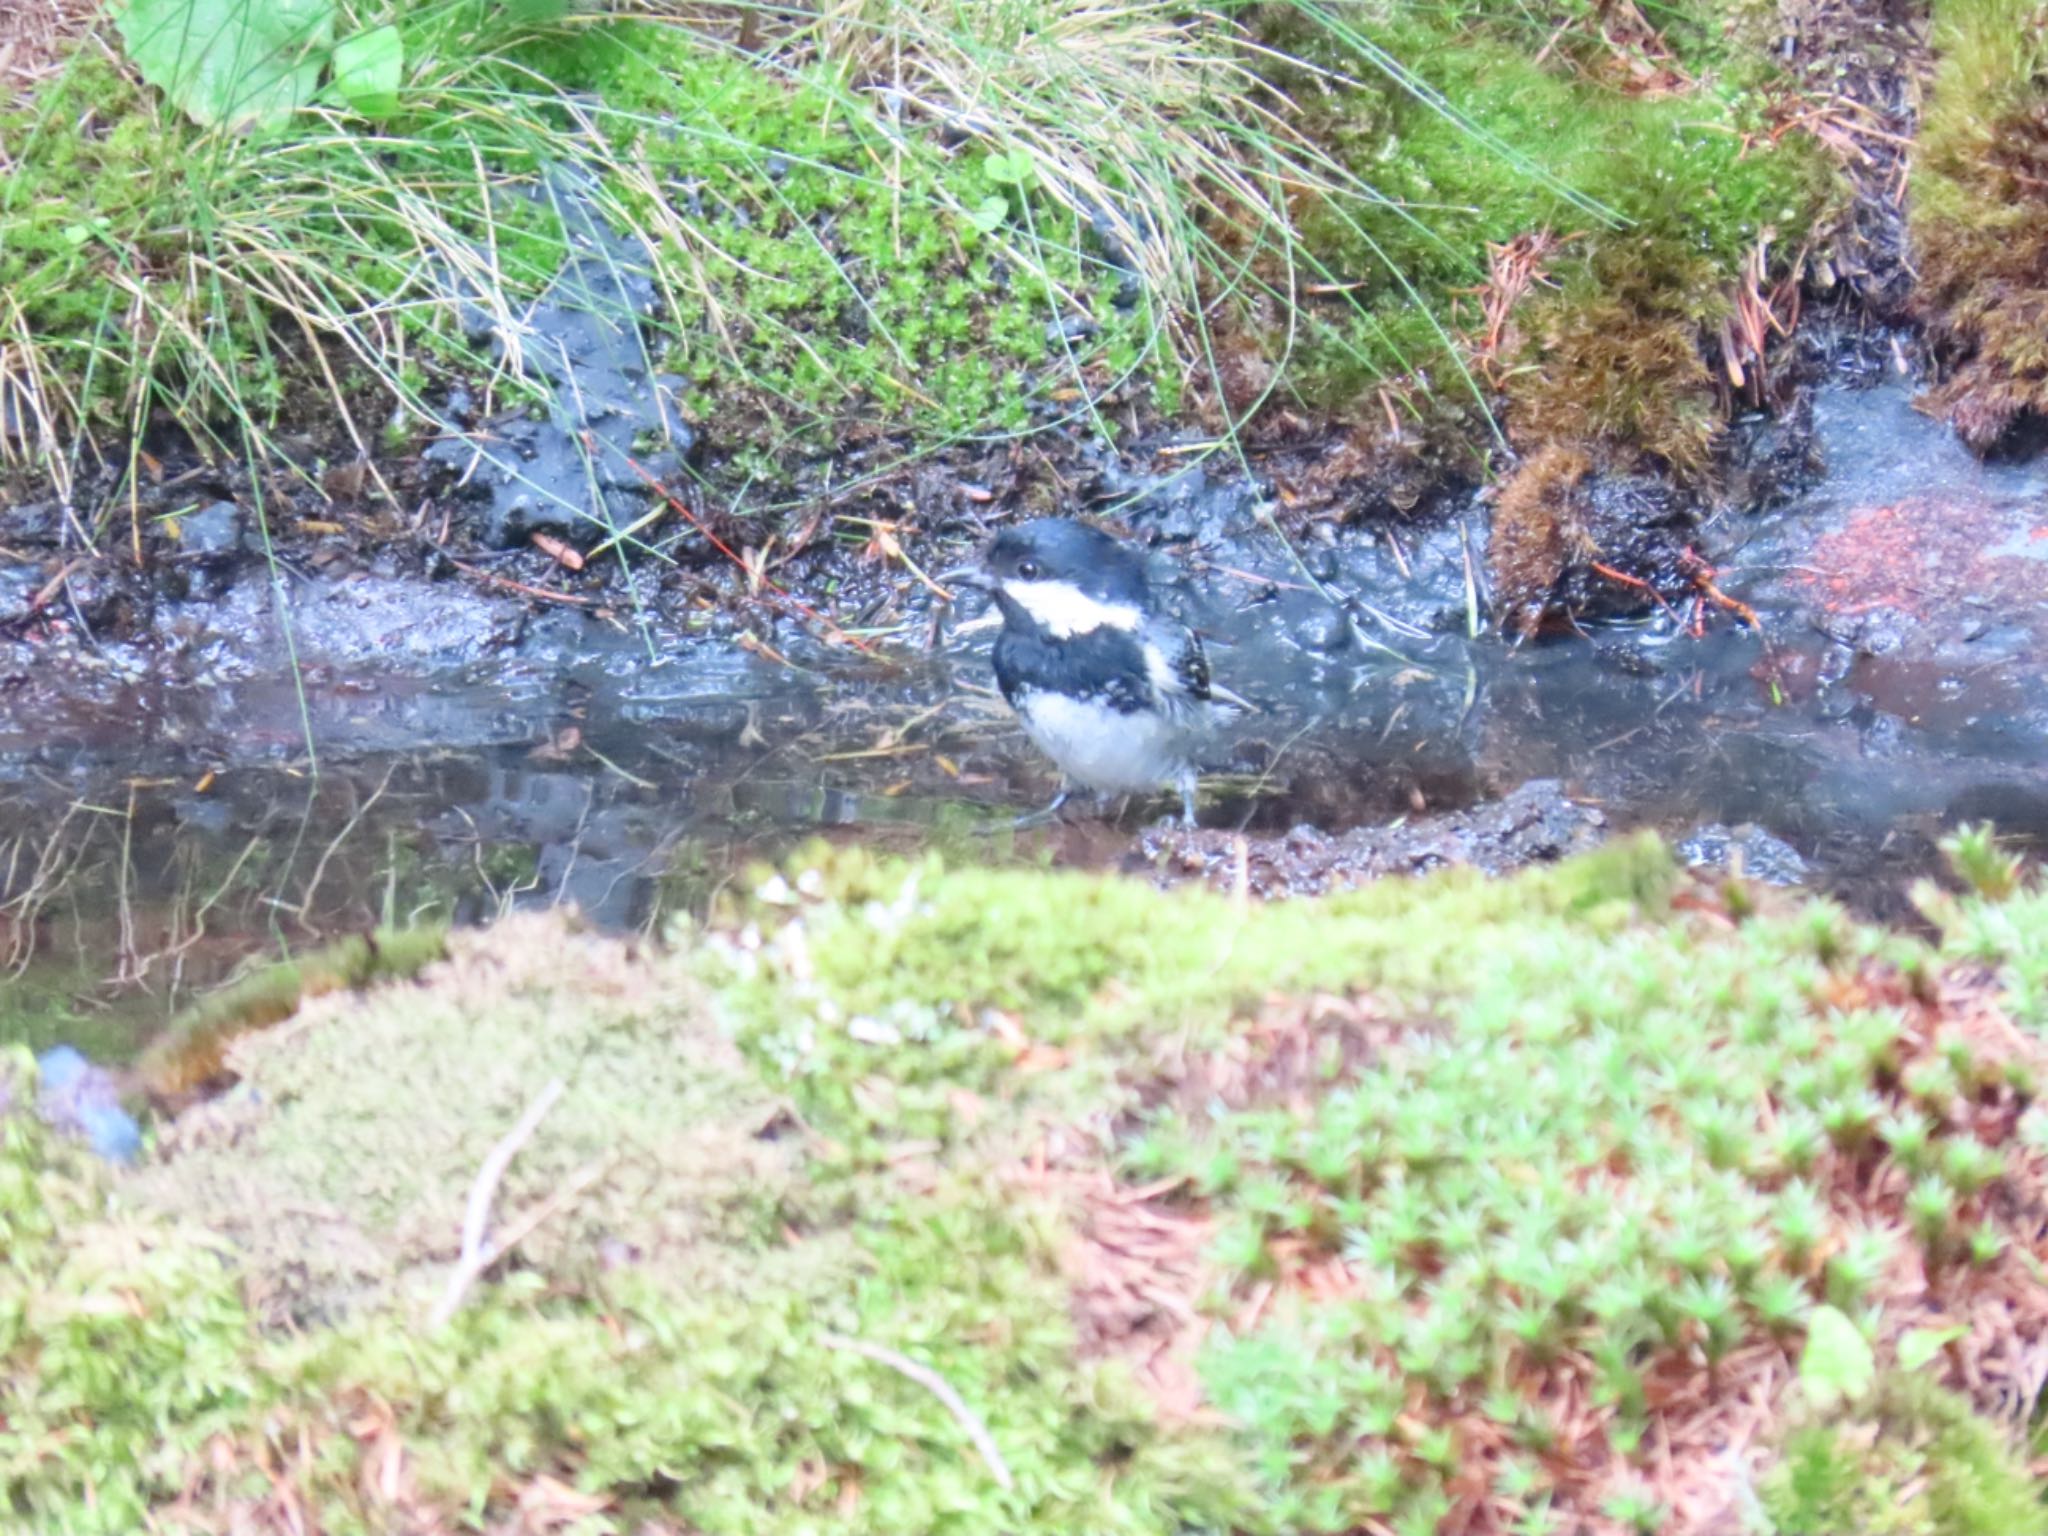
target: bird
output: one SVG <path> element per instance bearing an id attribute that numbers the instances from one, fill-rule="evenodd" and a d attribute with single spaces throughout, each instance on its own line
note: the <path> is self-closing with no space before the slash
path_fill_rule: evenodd
<path id="1" fill-rule="evenodd" d="M 941 573 L 940 584 L 991 593 L 1003 621 L 992 655 L 997 685 L 1030 739 L 1061 771 L 1063 782 L 1057 798 L 1027 821 L 1054 816 L 1078 785 L 1103 796 L 1155 791 L 1170 785 L 1180 792 L 1183 827 L 1194 827 L 1198 755 L 1217 727 L 1254 706 L 1213 680 L 1202 642 L 1193 630 L 1160 607 L 1141 552 L 1098 528 L 1071 519 L 1037 518 L 1001 531 L 977 563 Z"/>

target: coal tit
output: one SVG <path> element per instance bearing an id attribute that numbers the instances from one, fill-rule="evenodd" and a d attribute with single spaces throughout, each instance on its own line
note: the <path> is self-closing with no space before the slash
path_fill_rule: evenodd
<path id="1" fill-rule="evenodd" d="M 1199 637 L 1157 605 L 1142 554 L 1107 534 L 1073 520 L 1032 520 L 1001 532 L 978 565 L 944 573 L 941 582 L 990 591 L 1004 621 L 992 655 L 998 686 L 1034 744 L 1056 763 L 1066 783 L 1047 813 L 1064 803 L 1073 784 L 1104 794 L 1146 793 L 1171 784 L 1181 793 L 1183 825 L 1193 826 L 1198 754 L 1218 723 L 1252 706 L 1214 682 Z"/>

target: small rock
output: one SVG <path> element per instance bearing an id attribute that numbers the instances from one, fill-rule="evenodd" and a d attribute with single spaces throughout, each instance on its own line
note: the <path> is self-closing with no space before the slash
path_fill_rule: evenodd
<path id="1" fill-rule="evenodd" d="M 1343 650 L 1351 644 L 1351 621 L 1345 613 L 1333 604 L 1319 603 L 1295 623 L 1294 630 L 1295 639 L 1306 649 L 1325 654 L 1332 654 Z"/>
<path id="2" fill-rule="evenodd" d="M 177 541 L 180 552 L 201 557 L 216 558 L 232 554 L 241 542 L 241 519 L 239 507 L 232 501 L 222 499 L 177 519 Z"/>
<path id="3" fill-rule="evenodd" d="M 1678 843 L 1677 852 L 1691 867 L 1722 869 L 1762 883 L 1779 886 L 1801 885 L 1806 881 L 1810 869 L 1803 857 L 1788 843 L 1767 830 L 1748 823 L 1732 828 L 1717 822 L 1697 830 Z"/>
<path id="4" fill-rule="evenodd" d="M 55 502 L 25 502 L 16 506 L 0 509 L 0 544 L 19 546 L 51 546 L 60 542 L 62 531 L 62 512 Z"/>
<path id="5" fill-rule="evenodd" d="M 1085 316 L 1071 316 L 1048 322 L 1044 328 L 1047 345 L 1057 347 L 1064 343 L 1084 341 L 1094 336 L 1098 329 L 1095 321 Z"/>
<path id="6" fill-rule="evenodd" d="M 44 583 L 45 578 L 38 563 L 30 562 L 0 566 L 0 627 L 20 623 L 31 617 L 34 602 Z"/>

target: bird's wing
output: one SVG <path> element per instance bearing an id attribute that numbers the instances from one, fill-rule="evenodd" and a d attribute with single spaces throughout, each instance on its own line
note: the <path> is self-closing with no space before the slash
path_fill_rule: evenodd
<path id="1" fill-rule="evenodd" d="M 1253 707 L 1229 689 L 1214 683 L 1204 648 L 1197 634 L 1182 624 L 1160 622 L 1147 627 L 1142 646 L 1149 678 L 1162 700 L 1185 699 L 1248 711 Z"/>
<path id="2" fill-rule="evenodd" d="M 1247 714 L 1254 714 L 1258 712 L 1257 707 L 1237 693 L 1212 680 L 1210 687 L 1210 701 Z"/>

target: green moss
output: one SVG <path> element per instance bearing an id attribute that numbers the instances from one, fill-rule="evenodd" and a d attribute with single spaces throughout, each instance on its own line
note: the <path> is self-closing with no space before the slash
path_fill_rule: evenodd
<path id="1" fill-rule="evenodd" d="M 373 934 L 339 940 L 297 959 L 266 963 L 178 1014 L 144 1052 L 138 1067 L 150 1092 L 177 1100 L 219 1079 L 227 1051 L 236 1037 L 288 1019 L 303 1003 L 331 991 L 363 987 L 377 981 L 410 976 L 443 955 L 447 933 L 445 926 L 426 925 L 406 928 L 381 928 Z"/>
<path id="2" fill-rule="evenodd" d="M 1933 401 L 1979 451 L 1996 447 L 2017 424 L 2048 416 L 2048 234 L 2048 15 L 2038 0 L 1942 0 L 1934 8 L 1933 40 L 1940 57 L 1921 121 L 1910 189 L 1910 226 L 1921 281 L 1916 300 L 1931 326 L 1949 376 L 1934 390 Z"/>
<path id="3" fill-rule="evenodd" d="M 1618 844 L 1586 860 L 1530 876 L 1511 889 L 1467 874 L 1432 883 L 1431 917 L 1418 914 L 1411 889 L 1394 883 L 1317 902 L 1244 908 L 1202 891 L 1159 892 L 1134 882 L 1070 873 L 924 866 L 909 871 L 856 850 L 817 848 L 802 856 L 817 896 L 790 893 L 791 908 L 768 904 L 752 915 L 773 935 L 768 951 L 734 957 L 735 980 L 722 994 L 740 1020 L 742 1042 L 770 1072 L 788 1079 L 805 1109 L 854 1137 L 947 1135 L 955 1122 L 955 1088 L 997 1089 L 1008 1080 L 1018 1037 L 988 1028 L 985 1011 L 1028 1016 L 1022 1027 L 1032 1042 L 1075 1052 L 1073 1068 L 1048 1084 L 1061 1096 L 1100 1091 L 1091 1074 L 1114 1070 L 1116 1055 L 1168 1019 L 1188 1048 L 1196 1048 L 1273 990 L 1340 989 L 1361 975 L 1414 1006 L 1472 976 L 1484 976 L 1567 915 L 1595 934 L 1659 899 L 1673 875 L 1667 853 L 1652 840 Z M 1438 922 L 1448 942 L 1415 943 L 1415 934 Z"/>
<path id="4" fill-rule="evenodd" d="M 1356 282 L 1359 313 L 1332 315 L 1315 331 L 1299 377 L 1309 398 L 1340 407 L 1383 373 L 1421 371 L 1438 391 L 1453 387 L 1458 353 L 1481 331 L 1471 291 L 1487 279 L 1487 246 L 1546 231 L 1565 240 L 1547 260 L 1550 284 L 1525 299 L 1499 361 L 1510 402 L 1509 427 L 1523 443 L 1604 444 L 1627 457 L 1646 452 L 1683 471 L 1699 471 L 1719 418 L 1702 351 L 1705 329 L 1727 313 L 1742 261 L 1768 231 L 1784 249 L 1795 245 L 1829 202 L 1835 184 L 1816 145 L 1795 137 L 1773 145 L 1762 135 L 1761 55 L 1730 43 L 1726 21 L 1670 28 L 1695 76 L 1675 94 L 1631 94 L 1567 65 L 1570 49 L 1553 46 L 1541 64 L 1520 21 L 1541 25 L 1553 43 L 1586 38 L 1584 7 L 1500 7 L 1457 14 L 1420 11 L 1366 30 L 1366 39 L 1405 64 L 1468 128 L 1393 83 L 1301 90 L 1319 119 L 1318 135 L 1390 197 L 1390 207 L 1362 218 L 1327 209 L 1307 220 L 1314 247 L 1333 275 Z M 1288 33 L 1313 56 L 1361 70 L 1328 44 Z"/>
<path id="5" fill-rule="evenodd" d="M 1919 1378 L 1883 1377 L 1874 1401 L 1845 1422 L 1807 1423 L 1788 1436 L 1779 1460 L 1761 1481 L 1761 1502 L 1773 1536 L 1832 1536 L 1853 1531 L 1865 1536 L 2038 1536 L 2048 1529 L 2048 1508 L 2032 1475 L 1994 1426 L 1976 1417 L 1963 1401 Z"/>
<path id="6" fill-rule="evenodd" d="M 1948 1036 L 1911 988 L 1941 962 L 1920 942 L 1859 927 L 1826 902 L 1770 902 L 1738 923 L 1682 900 L 1670 856 L 1647 838 L 1504 882 L 1456 874 L 1310 902 L 1254 906 L 1097 876 L 915 865 L 816 849 L 664 953 L 581 934 L 538 914 L 451 941 L 451 960 L 407 984 L 329 995 L 233 1051 L 246 1088 L 176 1126 L 160 1159 L 112 1181 L 0 1112 L 0 1469 L 21 1529 L 129 1531 L 179 1501 L 251 1514 L 283 1486 L 327 1530 L 374 1531 L 406 1518 L 477 1530 L 585 1495 L 625 1530 L 647 1518 L 711 1532 L 1312 1530 L 1428 1530 L 1476 1478 L 1522 1523 L 1580 1514 L 1553 1461 L 1660 1468 L 1665 1391 L 1795 1338 L 1816 1302 L 1876 1308 L 1908 1230 L 1889 1211 L 1847 1208 L 1875 1154 L 1944 1184 L 1951 1210 L 1919 1264 L 1985 1263 L 1953 1240 L 1964 1223 L 2009 1240 L 2002 1213 L 2033 1208 L 2015 1173 L 1969 1168 L 1974 1123 L 1911 1114 L 1939 1069 L 1999 1119 L 2013 1090 L 1981 1031 Z M 2032 1488 L 1960 1403 L 1907 1382 L 1842 1422 L 1791 1417 L 1760 1488 L 1776 1529 L 1959 1536 L 2040 1530 Z M 448 1278 L 474 1170 L 549 1079 L 566 1088 L 504 1175 L 494 1222 L 547 1214 L 441 1331 L 421 1321 Z M 1168 1418 L 1127 1364 L 1082 1352 L 1107 1319 L 1211 1314 L 1206 1345 L 1178 1339 L 1216 1421 Z M 1957 903 L 1950 954 L 2003 967 L 2016 1007 L 2048 931 L 2048 898 L 2022 887 Z M 1214 1234 L 1203 1258 L 1149 1268 L 1090 1225 L 1105 1173 L 1149 1186 L 1141 1249 L 1180 1229 Z M 1015 1482 L 1008 1492 L 935 1395 L 842 1339 L 890 1349 L 938 1373 L 988 1427 Z M 1608 1512 L 1654 1530 L 1656 1499 L 1621 1487 Z"/>
<path id="7" fill-rule="evenodd" d="M 584 169 L 614 222 L 646 235 L 666 305 L 651 321 L 671 366 L 708 394 L 707 408 L 762 413 L 761 436 L 821 432 L 847 414 L 912 424 L 931 439 L 989 426 L 1015 431 L 1053 387 L 1108 387 L 1105 359 L 1141 383 L 1156 363 L 1146 312 L 1112 305 L 1115 275 L 1083 250 L 1082 231 L 1038 191 L 990 176 L 988 154 L 951 152 L 928 123 L 904 132 L 827 68 L 781 75 L 675 27 L 633 22 L 509 33 L 501 7 L 468 2 L 405 17 L 408 67 L 420 83 L 375 139 L 309 120 L 260 145 L 200 133 L 99 57 L 82 58 L 34 101 L 0 112 L 0 151 L 15 163 L 0 203 L 0 283 L 41 352 L 53 410 L 75 398 L 92 424 L 123 430 L 146 405 L 165 405 L 193 428 L 272 423 L 295 387 L 321 384 L 302 326 L 347 341 L 334 361 L 383 394 L 417 395 L 422 361 L 443 371 L 482 373 L 435 273 L 488 251 L 487 279 L 515 312 L 552 281 L 566 252 L 562 221 L 548 196 L 526 196 L 550 162 Z M 1072 314 L 1060 291 L 1092 306 L 1094 331 L 1065 345 L 1048 338 L 1048 323 Z M 1007 202 L 1000 242 L 950 210 Z"/>
<path id="8" fill-rule="evenodd" d="M 88 1533 L 133 1531 L 183 1498 L 251 1515 L 277 1494 L 275 1447 L 292 1446 L 288 1496 L 323 1529 L 368 1533 L 426 1509 L 451 1529 L 494 1526 L 524 1501 L 591 1492 L 626 1528 L 652 1517 L 708 1533 L 902 1530 L 1144 1533 L 1166 1528 L 1215 1529 L 1253 1520 L 1232 1451 L 1211 1431 L 1165 1432 L 1119 1365 L 1078 1358 L 1058 1261 L 1059 1212 L 968 1161 L 917 1193 L 893 1177 L 846 1180 L 809 1166 L 809 1138 L 720 1037 L 685 972 L 534 916 L 465 940 L 426 985 L 327 997 L 274 1036 L 237 1047 L 249 1088 L 179 1128 L 173 1155 L 111 1188 L 17 1113 L 0 1113 L 0 1519 L 13 1528 Z M 445 1330 L 420 1320 L 446 1279 L 474 1170 L 539 1085 L 554 1075 L 570 1087 L 516 1158 L 498 1193 L 497 1227 L 569 1187 L 576 1196 L 521 1243 L 516 1270 L 481 1282 Z M 887 1364 L 834 1343 L 840 1336 L 907 1357 L 946 1380 L 994 1436 L 1013 1486 L 1006 1492 L 940 1399 Z M 19 1104 L 34 1069 L 10 1058 L 0 1102 Z"/>

